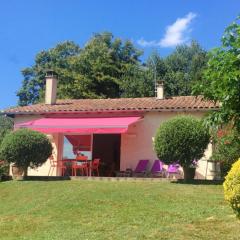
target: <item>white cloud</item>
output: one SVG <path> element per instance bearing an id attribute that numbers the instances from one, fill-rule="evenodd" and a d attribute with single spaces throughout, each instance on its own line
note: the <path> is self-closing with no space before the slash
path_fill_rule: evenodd
<path id="1" fill-rule="evenodd" d="M 142 38 L 138 40 L 137 41 L 137 42 L 140 46 L 145 47 L 150 47 L 158 45 L 159 44 L 155 41 L 147 41 Z"/>
<path id="2" fill-rule="evenodd" d="M 163 47 L 172 47 L 185 42 L 188 40 L 188 36 L 184 34 L 188 34 L 190 30 L 189 27 L 191 22 L 196 16 L 196 14 L 189 12 L 191 13 L 187 14 L 184 18 L 179 18 L 171 25 L 167 27 L 166 32 L 164 37 L 160 40 L 159 45 Z"/>
<path id="3" fill-rule="evenodd" d="M 189 34 L 191 30 L 190 25 L 192 21 L 197 15 L 191 12 L 186 15 L 186 16 L 182 18 L 178 18 L 173 24 L 168 26 L 165 33 L 164 37 L 158 41 L 155 40 L 151 41 L 147 41 L 142 38 L 136 42 L 141 46 L 144 47 L 173 47 L 177 45 L 182 44 L 188 41 L 189 37 Z"/>

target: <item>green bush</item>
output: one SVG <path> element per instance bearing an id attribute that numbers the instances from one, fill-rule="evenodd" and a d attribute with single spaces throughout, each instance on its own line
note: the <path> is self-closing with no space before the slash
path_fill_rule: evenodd
<path id="1" fill-rule="evenodd" d="M 240 158 L 239 160 L 235 162 L 232 166 L 231 170 L 228 173 L 225 179 L 225 181 L 223 185 L 224 189 L 224 192 L 225 200 L 228 201 L 232 208 L 236 214 L 239 219 L 240 217 Z"/>
<path id="2" fill-rule="evenodd" d="M 189 168 L 197 162 L 204 154 L 204 152 L 209 142 L 210 137 L 207 129 L 203 127 L 202 122 L 194 117 L 189 115 L 180 115 L 165 122 L 161 124 L 156 134 L 154 142 L 154 148 L 157 154 L 158 158 L 162 160 L 167 164 L 177 162 L 184 168 Z"/>
<path id="3" fill-rule="evenodd" d="M 13 120 L 11 118 L 3 116 L 0 116 L 0 145 L 2 141 L 6 134 L 10 132 L 13 128 Z"/>
<path id="4" fill-rule="evenodd" d="M 21 129 L 14 132 L 12 132 L 5 136 L 2 142 L 0 150 L 0 158 L 8 162 L 9 163 L 13 163 L 17 166 L 23 168 L 25 172 L 25 176 L 27 173 L 27 167 L 34 168 L 41 166 L 48 158 L 52 153 L 52 147 L 51 143 L 48 138 L 44 134 L 34 131 L 27 129 Z"/>
<path id="5" fill-rule="evenodd" d="M 11 131 L 12 131 L 13 127 L 13 120 L 11 118 L 3 116 L 0 116 L 0 145 L 5 136 Z M 9 173 L 9 163 L 0 159 L 0 181 L 2 176 L 7 176 Z"/>
<path id="6" fill-rule="evenodd" d="M 232 165 L 240 156 L 240 136 L 238 132 L 233 129 L 229 131 L 222 131 L 224 130 L 219 131 L 216 137 L 215 138 L 215 146 L 212 157 L 211 158 L 216 161 L 220 161 L 221 173 L 222 177 L 226 176 Z"/>
<path id="7" fill-rule="evenodd" d="M 4 162 L 0 161 L 0 179 L 1 181 L 1 177 L 4 176 L 8 176 L 9 174 L 9 163 L 5 162 L 7 161 Z"/>

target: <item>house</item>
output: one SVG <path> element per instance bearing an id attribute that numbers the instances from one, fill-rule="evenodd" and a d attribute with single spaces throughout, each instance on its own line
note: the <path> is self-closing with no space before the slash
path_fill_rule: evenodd
<path id="1" fill-rule="evenodd" d="M 7 109 L 2 113 L 14 118 L 15 128 L 30 128 L 47 134 L 52 142 L 54 149 L 54 158 L 60 161 L 67 158 L 73 158 L 78 150 L 91 159 L 96 158 L 101 158 L 104 176 L 110 176 L 112 172 L 129 168 L 134 169 L 140 159 L 149 159 L 152 163 L 157 157 L 153 149 L 153 142 L 156 131 L 161 123 L 179 114 L 189 114 L 201 118 L 210 110 L 215 110 L 219 107 L 211 101 L 203 101 L 202 97 L 186 96 L 164 98 L 163 87 L 161 83 L 157 88 L 157 97 L 133 98 L 107 99 L 89 99 L 67 100 L 57 100 L 57 77 L 53 72 L 49 72 L 46 76 L 46 90 L 45 103 L 41 103 L 28 106 L 18 107 Z M 211 146 L 210 144 L 204 157 L 199 163 L 197 171 L 199 176 L 205 178 L 208 173 L 211 169 L 206 160 L 211 154 Z M 48 175 L 50 166 L 50 159 L 43 166 L 36 169 L 29 170 L 29 175 Z M 56 168 L 51 175 L 60 175 L 59 171 Z"/>

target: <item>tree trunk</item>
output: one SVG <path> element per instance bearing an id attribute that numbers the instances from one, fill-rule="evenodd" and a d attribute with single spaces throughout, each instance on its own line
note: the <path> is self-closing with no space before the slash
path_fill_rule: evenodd
<path id="1" fill-rule="evenodd" d="M 27 177 L 28 173 L 28 167 L 23 167 L 23 177 Z"/>
<path id="2" fill-rule="evenodd" d="M 195 176 L 195 174 L 196 168 L 184 167 L 183 166 L 184 178 L 185 181 L 193 180 Z"/>

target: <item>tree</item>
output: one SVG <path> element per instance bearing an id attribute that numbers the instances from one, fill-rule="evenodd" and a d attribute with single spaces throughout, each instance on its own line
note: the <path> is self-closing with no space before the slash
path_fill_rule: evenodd
<path id="1" fill-rule="evenodd" d="M 139 97 L 153 97 L 154 95 L 154 79 L 152 75 L 153 75 L 150 69 L 146 67 L 139 64 L 140 65 L 128 65 L 124 74 L 120 80 L 121 84 L 120 87 L 121 97 L 128 97 L 132 98 Z"/>
<path id="2" fill-rule="evenodd" d="M 156 51 L 151 54 L 147 60 L 146 64 L 151 70 L 152 74 L 152 80 L 156 77 L 157 81 L 162 80 L 164 81 L 164 88 L 165 96 L 172 96 L 191 95 L 192 89 L 194 83 L 202 78 L 202 74 L 203 70 L 206 66 L 207 60 L 207 54 L 196 41 L 192 41 L 190 45 L 181 45 L 177 46 L 175 50 L 168 56 L 162 59 Z M 157 76 L 154 76 L 155 71 Z"/>
<path id="3" fill-rule="evenodd" d="M 82 49 L 76 44 L 72 42 L 59 43 L 56 47 L 49 50 L 40 52 L 36 57 L 34 67 L 27 68 L 22 71 L 24 78 L 22 86 L 17 94 L 19 98 L 19 105 L 25 105 L 35 103 L 43 100 L 45 84 L 45 73 L 47 69 L 51 68 L 60 75 L 58 86 L 58 98 L 97 98 L 120 97 L 124 88 L 120 85 L 125 76 L 127 80 L 126 71 L 130 66 L 139 65 L 139 57 L 142 52 L 135 48 L 131 41 L 123 41 L 118 38 L 114 38 L 112 34 L 106 32 L 99 34 L 95 34 Z"/>
<path id="4" fill-rule="evenodd" d="M 122 82 L 127 76 L 129 67 L 134 66 L 139 64 L 139 57 L 141 52 L 136 49 L 130 41 L 123 42 L 122 40 L 118 38 L 114 39 L 112 33 L 104 33 L 100 34 L 96 34 L 87 44 L 78 57 L 75 62 L 76 63 L 75 70 L 79 72 L 78 78 L 73 89 L 75 98 L 118 98 L 121 94 L 120 90 Z M 83 93 L 85 95 L 79 95 L 79 93 Z"/>
<path id="5" fill-rule="evenodd" d="M 6 134 L 10 132 L 13 128 L 13 122 L 11 118 L 3 116 L 0 116 L 0 146 L 1 144 L 1 143 Z"/>
<path id="6" fill-rule="evenodd" d="M 72 84 L 73 80 L 72 76 L 73 74 L 71 71 L 70 59 L 73 58 L 79 54 L 81 50 L 79 46 L 72 42 L 68 41 L 63 43 L 57 44 L 56 47 L 51 49 L 47 51 L 42 51 L 36 55 L 35 64 L 31 67 L 26 68 L 22 70 L 23 78 L 22 86 L 16 95 L 19 97 L 19 105 L 26 105 L 36 103 L 42 100 L 44 95 L 45 79 L 45 74 L 48 69 L 52 69 L 59 73 L 61 79 L 59 82 L 59 89 L 60 87 L 59 95 L 63 94 L 61 90 L 63 85 Z"/>
<path id="7" fill-rule="evenodd" d="M 208 66 L 201 81 L 194 86 L 194 95 L 203 95 L 205 99 L 220 103 L 220 110 L 213 112 L 208 116 L 207 121 L 208 124 L 213 127 L 220 127 L 224 124 L 229 124 L 237 128 L 240 133 L 240 30 L 239 17 L 236 21 L 226 28 L 222 40 L 222 46 L 213 50 L 209 53 L 209 57 Z"/>
<path id="8" fill-rule="evenodd" d="M 52 147 L 51 143 L 48 138 L 44 134 L 34 131 L 27 129 L 22 129 L 12 132 L 5 136 L 2 142 L 0 149 L 0 159 L 3 159 L 9 163 L 14 163 L 18 167 L 23 168 L 25 177 L 27 174 L 27 167 L 34 168 L 41 166 L 49 158 L 52 153 Z"/>
<path id="9" fill-rule="evenodd" d="M 189 168 L 193 165 L 203 156 L 209 142 L 210 137 L 207 130 L 203 126 L 201 121 L 190 115 L 186 116 L 178 116 L 167 121 L 161 124 L 156 134 L 154 142 L 154 148 L 157 154 L 157 156 L 167 164 L 175 163 L 179 163 L 183 168 L 184 172 L 184 178 L 187 179 L 188 175 Z"/>

